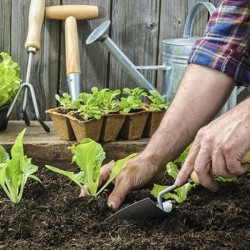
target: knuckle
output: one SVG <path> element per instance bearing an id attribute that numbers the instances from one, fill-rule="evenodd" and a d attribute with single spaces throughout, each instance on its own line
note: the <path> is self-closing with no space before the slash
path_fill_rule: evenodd
<path id="1" fill-rule="evenodd" d="M 197 133 L 196 138 L 198 141 L 202 140 L 205 135 L 206 135 L 205 130 L 205 128 L 201 128 Z"/>
<path id="2" fill-rule="evenodd" d="M 243 168 L 239 168 L 231 167 L 232 168 L 228 168 L 228 172 L 231 174 L 236 176 L 244 174 L 245 172 Z"/>

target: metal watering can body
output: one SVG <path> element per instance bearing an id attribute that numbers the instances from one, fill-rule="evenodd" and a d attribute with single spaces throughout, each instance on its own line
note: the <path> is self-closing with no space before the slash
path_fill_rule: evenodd
<path id="1" fill-rule="evenodd" d="M 160 93 L 167 96 L 166 101 L 172 101 L 175 95 L 183 75 L 187 67 L 187 62 L 193 46 L 196 40 L 201 37 L 191 37 L 195 16 L 200 7 L 206 7 L 210 14 L 216 10 L 215 6 L 209 2 L 199 2 L 194 4 L 189 13 L 184 27 L 183 38 L 169 39 L 162 40 L 162 65 L 150 66 L 135 66 L 130 60 L 118 47 L 107 34 L 108 29 L 110 25 L 110 21 L 106 21 L 99 26 L 91 33 L 86 41 L 86 44 L 90 44 L 96 41 L 99 41 L 105 45 L 110 53 L 112 54 L 121 65 L 126 72 L 139 86 L 148 90 L 156 90 L 154 86 L 141 74 L 139 70 L 163 70 L 163 84 Z M 245 87 L 238 89 L 235 87 L 231 95 L 219 114 L 224 113 L 236 105 L 237 101 L 237 96 Z"/>
<path id="2" fill-rule="evenodd" d="M 167 66 L 163 76 L 163 82 L 161 90 L 161 94 L 167 94 L 167 101 L 172 101 L 174 97 L 187 66 L 187 62 L 190 53 L 195 42 L 198 37 L 193 37 L 191 38 L 169 39 L 162 41 L 162 57 L 163 65 Z"/>

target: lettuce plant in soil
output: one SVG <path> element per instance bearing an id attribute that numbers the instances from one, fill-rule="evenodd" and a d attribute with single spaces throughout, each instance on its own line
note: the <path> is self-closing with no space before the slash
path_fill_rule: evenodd
<path id="1" fill-rule="evenodd" d="M 54 167 L 46 165 L 46 169 L 47 168 L 52 171 L 66 176 L 79 186 L 82 189 L 85 184 L 87 187 L 87 192 L 92 196 L 96 196 L 100 194 L 114 179 L 120 171 L 122 167 L 129 159 L 133 157 L 138 154 L 132 154 L 125 158 L 114 162 L 114 166 L 111 173 L 109 178 L 103 186 L 98 190 L 99 184 L 99 179 L 101 167 L 105 158 L 105 153 L 101 145 L 90 139 L 86 137 L 80 144 L 71 146 L 71 150 L 73 157 L 72 162 L 76 162 L 76 163 L 81 170 L 77 173 L 67 171 Z"/>
<path id="2" fill-rule="evenodd" d="M 21 201 L 25 185 L 28 179 L 31 178 L 41 183 L 40 179 L 33 174 L 38 171 L 38 166 L 32 164 L 31 159 L 24 155 L 23 142 L 23 138 L 25 131 L 24 129 L 17 137 L 13 146 L 11 150 L 11 158 L 2 146 L 0 146 L 0 184 L 2 188 L 6 194 L 13 203 L 18 203 Z"/>
<path id="3" fill-rule="evenodd" d="M 19 73 L 20 69 L 19 65 L 15 62 L 13 60 L 10 55 L 4 52 L 0 53 L 2 60 L 0 63 L 0 131 L 6 129 L 8 121 L 7 120 L 7 114 L 9 105 L 11 104 L 19 88 L 21 83 L 21 79 L 19 77 Z"/>

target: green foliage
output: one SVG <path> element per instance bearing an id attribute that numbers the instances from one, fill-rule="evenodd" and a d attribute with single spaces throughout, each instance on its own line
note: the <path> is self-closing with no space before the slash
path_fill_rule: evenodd
<path id="1" fill-rule="evenodd" d="M 182 186 L 174 190 L 173 193 L 169 193 L 165 195 L 164 196 L 165 199 L 172 199 L 176 201 L 177 203 L 181 203 L 187 199 L 187 195 L 190 190 L 191 189 L 197 185 L 195 184 L 187 183 Z M 175 180 L 176 179 L 179 172 L 177 165 L 182 166 L 188 154 L 191 147 L 191 145 L 189 145 L 177 159 L 173 162 L 169 162 L 166 166 L 166 173 L 170 176 Z M 164 186 L 155 184 L 153 189 L 151 192 L 151 194 L 155 197 L 157 197 L 158 193 L 169 186 Z"/>
<path id="2" fill-rule="evenodd" d="M 124 164 L 131 158 L 137 154 L 133 154 L 125 158 L 114 163 L 114 166 L 111 173 L 109 178 L 99 191 L 98 190 L 99 184 L 99 180 L 100 172 L 103 161 L 105 158 L 105 153 L 101 145 L 92 140 L 87 138 L 83 140 L 80 144 L 74 145 L 70 148 L 73 155 L 72 162 L 76 162 L 76 163 L 81 170 L 77 173 L 66 171 L 50 166 L 46 165 L 46 168 L 57 173 L 62 174 L 66 176 L 74 182 L 82 189 L 85 184 L 89 189 L 89 195 L 94 196 L 98 195 L 106 188 L 108 184 L 112 182 L 119 172 Z"/>
<path id="3" fill-rule="evenodd" d="M 19 203 L 22 197 L 24 188 L 28 178 L 32 178 L 41 183 L 41 182 L 37 177 L 33 175 L 39 168 L 31 163 L 31 159 L 27 158 L 24 154 L 23 147 L 23 138 L 25 131 L 24 129 L 18 136 L 11 150 L 11 160 L 8 154 L 3 147 L 0 147 L 0 184 L 6 194 L 13 203 Z"/>
<path id="4" fill-rule="evenodd" d="M 195 187 L 196 185 L 197 184 L 193 184 L 187 183 L 182 186 L 176 189 L 175 189 L 173 193 L 168 193 L 165 195 L 164 196 L 165 199 L 172 199 L 176 201 L 177 203 L 181 203 L 187 199 L 187 195 L 191 188 Z M 166 168 L 166 172 L 174 179 L 176 179 L 179 172 L 179 170 L 176 165 L 175 163 L 171 162 L 167 164 Z M 154 197 L 157 197 L 158 193 L 169 186 L 163 186 L 155 184 L 154 183 L 154 187 L 151 193 Z"/>
<path id="5" fill-rule="evenodd" d="M 149 105 L 148 106 L 149 110 L 157 111 L 158 110 L 163 110 L 168 108 L 170 104 L 170 102 L 165 102 L 166 95 L 160 97 L 158 91 L 154 90 L 149 90 L 150 95 L 149 93 L 147 96 L 147 97 L 150 101 Z"/>
<path id="6" fill-rule="evenodd" d="M 121 93 L 121 91 L 119 89 L 115 90 L 114 91 L 107 88 L 100 90 L 99 94 L 100 100 L 100 105 L 106 115 L 107 114 L 113 112 L 119 112 L 119 101 L 117 98 Z"/>
<path id="7" fill-rule="evenodd" d="M 19 74 L 20 68 L 18 64 L 14 62 L 12 58 L 7 54 L 7 53 L 4 52 L 0 53 L 0 54 L 3 60 L 0 63 L 0 107 L 1 107 L 6 104 L 10 104 L 13 100 L 19 88 L 21 83 L 21 79 L 19 78 Z"/>
<path id="8" fill-rule="evenodd" d="M 76 109 L 80 106 L 78 101 L 73 101 L 71 100 L 71 96 L 67 93 L 63 93 L 62 96 L 61 96 L 57 94 L 55 96 L 56 100 L 59 102 L 60 106 L 61 106 L 67 109 Z"/>
<path id="9" fill-rule="evenodd" d="M 122 94 L 123 94 L 127 97 L 122 97 L 120 102 L 119 104 L 120 110 L 126 113 L 128 113 L 135 110 L 140 110 L 142 107 L 142 102 L 141 97 L 146 97 L 147 95 L 147 93 L 142 89 L 138 87 L 133 89 L 125 88 L 123 89 Z"/>
<path id="10" fill-rule="evenodd" d="M 99 106 L 92 104 L 84 104 L 86 105 L 81 105 L 79 109 L 78 110 L 80 113 L 83 120 L 86 121 L 91 119 L 95 119 L 100 120 L 103 114 L 102 108 L 101 110 Z"/>

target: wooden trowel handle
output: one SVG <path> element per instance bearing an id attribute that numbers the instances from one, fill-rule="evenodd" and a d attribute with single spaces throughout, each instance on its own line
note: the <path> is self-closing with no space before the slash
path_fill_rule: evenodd
<path id="1" fill-rule="evenodd" d="M 245 163 L 250 162 L 250 151 L 249 149 L 243 157 L 241 161 L 241 163 Z M 195 171 L 194 170 L 191 174 L 191 176 L 190 176 L 193 182 L 197 184 L 201 184 L 200 183 L 199 179 Z"/>
<path id="2" fill-rule="evenodd" d="M 25 46 L 25 48 L 34 48 L 37 50 L 41 49 L 40 48 L 40 39 L 42 26 L 44 18 L 45 8 L 45 0 L 31 0 L 30 4 L 29 15 L 28 32 L 26 41 Z"/>
<path id="3" fill-rule="evenodd" d="M 67 17 L 72 16 L 76 18 L 78 20 L 84 20 L 98 18 L 100 15 L 100 9 L 98 6 L 88 5 L 60 5 L 56 6 L 52 6 L 46 7 L 45 12 L 45 18 L 48 19 L 61 20 L 65 20 Z"/>
<path id="4" fill-rule="evenodd" d="M 65 20 L 65 43 L 66 63 L 66 73 L 68 74 L 75 73 L 79 73 L 80 75 L 80 62 L 79 53 L 78 34 L 76 18 L 71 16 Z"/>

